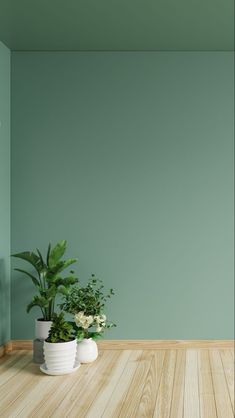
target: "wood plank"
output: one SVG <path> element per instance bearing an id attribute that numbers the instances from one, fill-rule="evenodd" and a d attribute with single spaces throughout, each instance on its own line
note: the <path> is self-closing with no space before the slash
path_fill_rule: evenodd
<path id="1" fill-rule="evenodd" d="M 16 350 L 18 351 L 11 351 L 11 352 L 6 354 L 2 357 L 0 359 L 0 375 L 3 373 L 4 369 L 8 368 L 16 362 L 19 357 L 23 354 L 24 355 L 28 353 L 28 351 L 20 351 Z"/>
<path id="2" fill-rule="evenodd" d="M 142 354 L 141 358 L 139 359 L 137 369 L 136 369 L 132 379 L 131 384 L 127 390 L 125 398 L 123 398 L 122 406 L 119 417 L 122 418 L 128 417 L 129 418 L 136 418 L 137 414 L 138 407 L 140 402 L 145 383 L 150 367 L 151 363 L 154 359 L 154 352 L 152 351 L 145 350 Z"/>
<path id="3" fill-rule="evenodd" d="M 58 385 L 62 384 L 64 376 L 53 376 L 43 375 L 39 369 L 39 366 L 33 365 L 36 369 L 33 378 L 32 378 L 28 387 L 24 387 L 24 390 L 19 393 L 18 397 L 8 407 L 5 412 L 4 418 L 11 417 L 11 418 L 20 417 L 31 417 L 31 411 L 36 404 L 38 405 L 40 401 L 45 397 L 47 398 L 49 395 L 53 393 Z M 32 365 L 29 366 L 32 367 Z"/>
<path id="4" fill-rule="evenodd" d="M 113 350 L 105 350 L 101 352 L 97 361 L 88 365 L 82 365 L 76 373 L 64 376 L 47 376 L 41 373 L 38 366 L 32 363 L 32 353 L 27 351 L 19 351 L 13 352 L 0 359 L 0 375 L 2 379 L 0 390 L 0 411 L 1 418 L 43 418 L 47 417 L 64 418 L 68 417 L 91 418 L 186 418 L 233 418 L 233 376 L 234 372 L 233 363 L 233 354 L 230 349 L 170 350 L 158 350 L 135 350 L 131 351 Z"/>
<path id="5" fill-rule="evenodd" d="M 186 354 L 185 350 L 177 350 L 177 354 L 175 371 L 173 387 L 172 398 L 171 405 L 170 418 L 183 418 L 184 404 L 184 388 L 185 370 Z"/>
<path id="6" fill-rule="evenodd" d="M 217 414 L 218 418 L 233 418 L 234 416 L 232 410 L 232 405 L 231 403 L 225 376 L 221 358 L 220 355 L 219 350 L 211 350 L 209 353 L 211 368 L 213 384 L 214 389 Z"/>
<path id="7" fill-rule="evenodd" d="M 200 418 L 199 405 L 199 394 L 198 387 L 199 383 L 198 378 L 198 360 L 197 356 L 198 354 L 196 350 L 186 350 L 186 360 L 185 379 L 184 402 L 184 416 L 192 418 Z"/>
<path id="8" fill-rule="evenodd" d="M 229 351 L 232 357 L 234 363 L 234 356 L 235 352 L 234 348 L 232 349 L 229 350 Z"/>
<path id="9" fill-rule="evenodd" d="M 170 414 L 172 394 L 173 388 L 174 376 L 176 361 L 176 350 L 167 350 L 165 357 L 164 365 L 158 392 L 157 397 L 153 418 L 169 418 Z"/>
<path id="10" fill-rule="evenodd" d="M 25 368 L 25 366 L 31 362 L 32 360 L 31 354 L 27 351 L 24 351 L 22 355 L 18 355 L 10 364 L 11 365 L 3 363 L 1 367 L 0 386 L 0 387 L 6 383 L 9 380 L 16 375 L 20 373 L 21 370 Z"/>
<path id="11" fill-rule="evenodd" d="M 165 350 L 156 350 L 152 359 L 147 377 L 144 384 L 144 388 L 142 394 L 136 415 L 136 418 L 148 418 L 153 416 L 155 408 L 158 390 L 162 373 L 165 355 Z"/>
<path id="12" fill-rule="evenodd" d="M 110 370 L 110 377 L 108 383 L 105 383 L 101 389 L 98 397 L 95 399 L 87 413 L 86 418 L 94 418 L 101 417 L 103 414 L 108 402 L 111 398 L 113 392 L 116 387 L 123 372 L 127 364 L 131 354 L 131 350 L 125 350 L 121 353 L 120 357 L 116 363 L 115 367 Z"/>
<path id="13" fill-rule="evenodd" d="M 120 353 L 113 349 L 112 354 L 111 363 L 110 360 L 106 367 L 102 367 L 89 385 L 89 391 L 84 392 L 82 405 L 77 399 L 67 417 L 72 417 L 77 418 L 79 415 L 79 418 L 86 418 L 89 410 L 96 399 L 98 398 L 104 387 L 108 387 L 110 382 L 111 376 L 111 370 L 116 369 L 117 363 L 120 359 Z M 104 357 L 105 360 L 106 354 L 105 352 Z"/>
<path id="14" fill-rule="evenodd" d="M 102 357 L 102 361 L 98 365 L 96 372 L 88 376 L 87 382 L 82 381 L 77 384 L 69 391 L 67 395 L 60 404 L 59 409 L 54 412 L 51 416 L 56 418 L 73 417 L 73 416 L 81 418 L 86 416 L 87 410 L 92 403 L 99 389 L 102 384 L 102 380 L 108 378 L 109 373 L 113 366 L 113 365 L 120 355 L 120 352 L 111 351 L 106 351 Z"/>
<path id="15" fill-rule="evenodd" d="M 198 354 L 199 381 L 199 388 L 200 410 L 201 418 L 217 418 L 215 399 L 211 371 L 209 356 L 208 350 L 200 350 Z"/>
<path id="16" fill-rule="evenodd" d="M 128 389 L 131 384 L 134 374 L 138 366 L 138 363 L 140 359 L 142 354 L 142 350 L 134 350 L 132 352 L 127 365 L 122 374 L 115 389 L 112 394 L 112 396 L 106 407 L 104 412 L 101 418 L 115 418 L 119 417 L 121 411 L 123 399 L 125 399 L 126 393 Z"/>
<path id="17" fill-rule="evenodd" d="M 227 383 L 228 390 L 230 397 L 230 399 L 232 406 L 234 412 L 234 363 L 231 354 L 228 350 L 220 350 L 220 353 L 224 371 Z"/>
<path id="18" fill-rule="evenodd" d="M 9 380 L 6 384 L 1 387 L 0 394 L 0 404 L 1 418 L 8 418 L 14 416 L 15 405 L 16 405 L 22 402 L 22 399 L 27 399 L 32 388 L 41 377 L 41 373 L 37 365 L 36 365 L 31 362 L 24 367 L 21 371 Z"/>
<path id="19" fill-rule="evenodd" d="M 102 340 L 98 342 L 98 346 L 100 350 L 149 350 L 164 349 L 162 350 L 171 349 L 208 349 L 212 348 L 225 349 L 232 349 L 234 346 L 234 340 Z M 17 350 L 32 350 L 33 346 L 32 340 L 12 340 L 12 349 Z"/>
<path id="20" fill-rule="evenodd" d="M 26 412 L 29 417 L 49 417 L 55 412 L 62 402 L 66 403 L 65 402 L 66 395 L 71 396 L 76 396 L 75 391 L 76 393 L 75 385 L 79 390 L 79 386 L 82 382 L 84 386 L 90 381 L 97 372 L 99 367 L 100 363 L 103 363 L 103 352 L 99 352 L 99 356 L 97 360 L 93 363 L 81 365 L 77 372 L 69 375 L 54 377 L 56 383 L 56 387 L 52 386 L 47 393 L 41 393 L 22 410 L 22 417 L 25 417 Z M 73 395 L 72 390 L 75 394 Z"/>

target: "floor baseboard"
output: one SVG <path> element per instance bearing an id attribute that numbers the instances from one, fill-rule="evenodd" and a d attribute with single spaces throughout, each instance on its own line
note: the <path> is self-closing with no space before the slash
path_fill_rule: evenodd
<path id="1" fill-rule="evenodd" d="M 234 340 L 100 340 L 97 342 L 100 349 L 105 350 L 105 349 L 110 350 L 144 350 L 167 349 L 213 349 L 211 348 L 217 349 L 234 348 Z M 8 346 L 8 352 L 12 350 L 32 350 L 33 346 L 32 340 L 12 340 Z"/>
<path id="2" fill-rule="evenodd" d="M 12 349 L 12 341 L 9 341 L 0 346 L 0 358 L 4 356 L 6 354 L 12 351 L 13 347 Z"/>

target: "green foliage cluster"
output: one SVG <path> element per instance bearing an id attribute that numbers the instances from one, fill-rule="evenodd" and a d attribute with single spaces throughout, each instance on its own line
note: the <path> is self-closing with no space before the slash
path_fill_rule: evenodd
<path id="1" fill-rule="evenodd" d="M 106 302 L 114 294 L 114 289 L 109 289 L 108 293 L 104 293 L 104 287 L 101 280 L 95 278 L 95 275 L 92 275 L 88 282 L 86 286 L 82 287 L 79 283 L 75 286 L 71 287 L 67 293 L 64 297 L 64 301 L 61 305 L 61 307 L 64 311 L 74 315 L 75 314 L 81 311 L 83 311 L 85 315 L 98 315 L 102 313 Z"/>
<path id="2" fill-rule="evenodd" d="M 61 277 L 62 272 L 69 266 L 77 261 L 74 257 L 63 261 L 62 259 L 67 247 L 67 242 L 63 240 L 56 244 L 54 248 L 51 248 L 51 244 L 48 245 L 46 258 L 45 261 L 40 251 L 37 248 L 36 253 L 27 251 L 25 252 L 14 254 L 11 256 L 27 261 L 30 265 L 34 267 L 36 275 L 30 272 L 16 267 L 15 270 L 22 273 L 31 279 L 37 290 L 38 294 L 34 296 L 32 301 L 27 305 L 27 312 L 29 312 L 32 308 L 36 306 L 40 308 L 44 320 L 52 320 L 55 309 L 55 299 L 58 293 L 66 295 L 70 286 L 76 283 L 78 279 L 74 276 L 74 272 L 72 269 L 67 277 Z"/>
<path id="3" fill-rule="evenodd" d="M 60 306 L 62 310 L 74 316 L 79 312 L 83 312 L 86 317 L 92 316 L 93 320 L 89 326 L 85 328 L 76 324 L 76 320 L 72 323 L 78 340 L 82 340 L 84 338 L 91 338 L 96 339 L 102 336 L 105 329 L 109 329 L 117 326 L 114 323 L 106 320 L 101 324 L 97 324 L 96 317 L 103 314 L 106 302 L 114 295 L 114 291 L 111 287 L 108 292 L 105 292 L 102 280 L 96 278 L 93 273 L 86 286 L 81 286 L 79 282 L 74 286 L 70 288 L 66 295 L 64 295 L 64 301 Z M 99 331 L 99 325 L 102 329 Z"/>
<path id="4" fill-rule="evenodd" d="M 73 327 L 69 322 L 65 321 L 63 312 L 61 312 L 61 313 L 53 315 L 53 320 L 52 325 L 50 329 L 48 339 L 47 337 L 46 341 L 52 343 L 69 342 L 75 338 L 73 332 Z"/>

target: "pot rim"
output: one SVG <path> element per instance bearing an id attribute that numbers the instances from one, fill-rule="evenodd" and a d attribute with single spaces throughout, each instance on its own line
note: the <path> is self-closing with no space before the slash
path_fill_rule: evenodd
<path id="1" fill-rule="evenodd" d="M 64 346 L 65 344 L 69 344 L 73 345 L 71 344 L 77 341 L 76 340 L 75 338 L 69 341 L 59 342 L 54 343 L 45 341 L 44 340 L 44 345 L 55 346 Z"/>
<path id="2" fill-rule="evenodd" d="M 48 323 L 51 322 L 52 324 L 52 320 L 45 320 L 42 318 L 36 318 L 35 321 L 38 322 Z"/>

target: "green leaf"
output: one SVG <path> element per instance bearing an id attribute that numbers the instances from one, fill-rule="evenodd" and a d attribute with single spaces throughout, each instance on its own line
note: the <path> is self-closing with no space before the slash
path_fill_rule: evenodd
<path id="1" fill-rule="evenodd" d="M 63 341 L 69 341 L 74 338 L 73 331 L 73 327 L 70 322 L 65 321 L 63 312 L 59 313 L 61 314 L 54 314 L 53 318 L 53 322 L 49 332 L 49 336 L 46 341 L 50 342 L 55 343 Z"/>
<path id="2" fill-rule="evenodd" d="M 38 248 L 36 249 L 39 256 L 42 267 L 45 267 L 45 264 L 41 253 Z"/>
<path id="3" fill-rule="evenodd" d="M 49 303 L 47 299 L 43 297 L 38 296 L 34 296 L 34 297 L 31 303 L 29 305 L 28 303 L 27 309 L 27 313 L 29 313 L 31 309 L 35 306 L 37 306 L 41 308 L 47 308 L 49 305 Z"/>
<path id="4" fill-rule="evenodd" d="M 47 290 L 46 288 L 45 295 L 46 299 L 50 300 L 55 298 L 56 297 L 57 289 L 55 285 L 50 286 Z"/>
<path id="5" fill-rule="evenodd" d="M 60 273 L 64 270 L 70 265 L 76 262 L 78 260 L 76 259 L 69 259 L 65 261 L 60 261 L 54 266 L 48 270 L 47 274 L 47 278 L 53 280 L 55 280 L 55 276 L 59 273 Z"/>
<path id="6" fill-rule="evenodd" d="M 66 278 L 61 277 L 57 277 L 54 282 L 55 285 L 58 286 L 62 285 L 66 287 L 70 287 L 69 286 L 74 284 L 76 283 L 78 279 L 72 276 L 68 276 L 70 277 L 64 277 Z"/>
<path id="7" fill-rule="evenodd" d="M 39 274 L 40 272 L 43 267 L 42 265 L 41 267 L 41 261 L 39 257 L 33 252 L 25 251 L 27 252 L 25 252 L 14 254 L 11 256 L 14 257 L 19 258 L 28 262 L 36 269 Z"/>
<path id="8" fill-rule="evenodd" d="M 77 262 L 77 258 L 72 258 L 74 259 L 69 259 L 63 262 L 63 266 L 60 268 L 59 272 L 63 271 L 64 270 L 69 266 L 72 264 L 75 264 L 73 263 Z"/>
<path id="9" fill-rule="evenodd" d="M 51 267 L 55 266 L 64 254 L 67 246 L 67 241 L 65 240 L 63 240 L 58 243 L 57 244 L 50 252 L 49 259 L 49 263 L 47 264 Z"/>
<path id="10" fill-rule="evenodd" d="M 76 337 L 77 341 L 80 341 L 84 339 L 85 335 L 84 331 L 82 330 L 78 330 L 76 334 Z"/>
<path id="11" fill-rule="evenodd" d="M 89 332 L 89 337 L 93 339 L 94 340 L 95 340 L 102 337 L 103 335 L 101 333 L 97 332 Z"/>
<path id="12" fill-rule="evenodd" d="M 33 282 L 36 287 L 40 288 L 40 284 L 37 278 L 36 278 L 32 275 L 26 271 L 18 268 L 13 269 L 17 271 L 18 271 L 26 275 L 31 278 Z"/>
<path id="13" fill-rule="evenodd" d="M 61 294 L 66 295 L 68 294 L 68 291 L 66 287 L 62 285 L 61 284 L 58 288 L 58 292 Z"/>
<path id="14" fill-rule="evenodd" d="M 47 253 L 47 265 L 49 268 L 49 261 L 51 248 L 51 244 L 49 242 Z"/>

